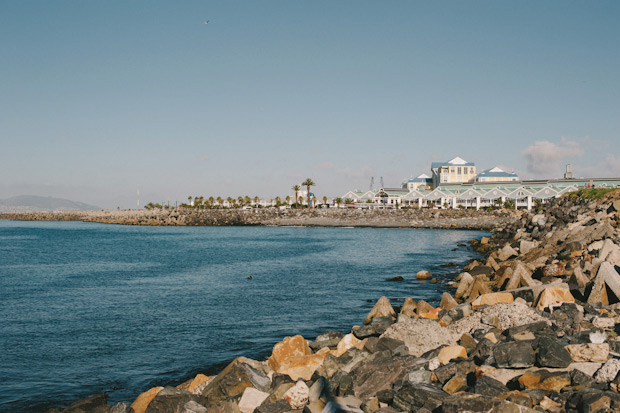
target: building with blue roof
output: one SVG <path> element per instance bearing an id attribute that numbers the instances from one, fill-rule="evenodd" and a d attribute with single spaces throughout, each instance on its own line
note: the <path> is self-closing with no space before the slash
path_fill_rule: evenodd
<path id="1" fill-rule="evenodd" d="M 485 170 L 479 173 L 476 178 L 476 182 L 508 182 L 519 181 L 519 178 L 517 174 L 513 172 L 509 174 L 498 167 L 493 167 L 495 168 Z"/>

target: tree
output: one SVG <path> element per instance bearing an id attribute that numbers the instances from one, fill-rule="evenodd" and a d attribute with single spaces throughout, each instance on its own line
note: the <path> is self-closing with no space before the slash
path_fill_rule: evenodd
<path id="1" fill-rule="evenodd" d="M 285 199 L 287 203 L 287 204 L 291 205 L 290 204 L 291 197 L 287 195 L 285 198 Z"/>
<path id="2" fill-rule="evenodd" d="M 323 204 L 326 205 L 327 203 L 328 198 L 325 196 L 323 196 L 322 201 L 323 199 Z"/>
<path id="3" fill-rule="evenodd" d="M 260 198 L 257 196 L 256 195 L 253 199 L 255 206 L 258 206 Z"/>
<path id="4" fill-rule="evenodd" d="M 231 204 L 232 206 L 233 201 L 232 197 L 228 196 L 230 197 L 226 197 L 228 198 L 226 199 L 229 205 L 228 205 L 230 209 Z"/>
<path id="5" fill-rule="evenodd" d="M 276 206 L 280 206 L 281 204 L 281 198 L 278 196 L 275 197 L 276 205 Z"/>
<path id="6" fill-rule="evenodd" d="M 298 192 L 299 192 L 301 188 L 300 186 L 296 184 L 291 189 L 295 191 L 295 200 L 296 200 L 295 205 L 297 208 L 298 202 Z"/>
<path id="7" fill-rule="evenodd" d="M 342 202 L 343 201 L 342 198 L 338 197 L 337 198 L 336 197 L 334 201 L 336 204 L 338 208 L 339 206 Z"/>
<path id="8" fill-rule="evenodd" d="M 210 196 L 208 199 L 210 207 L 212 208 L 215 200 L 213 196 Z"/>
<path id="9" fill-rule="evenodd" d="M 188 206 L 191 206 L 192 204 L 192 199 L 193 199 L 191 195 L 189 196 L 188 197 Z"/>
<path id="10" fill-rule="evenodd" d="M 305 185 L 307 189 L 308 205 L 309 208 L 312 208 L 311 201 L 311 194 L 310 190 L 311 186 L 315 186 L 316 185 L 314 181 L 310 178 L 307 178 L 302 184 L 304 187 Z"/>

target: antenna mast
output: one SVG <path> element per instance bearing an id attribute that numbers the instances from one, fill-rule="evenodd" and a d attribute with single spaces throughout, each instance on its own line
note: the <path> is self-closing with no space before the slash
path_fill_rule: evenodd
<path id="1" fill-rule="evenodd" d="M 386 187 L 384 185 L 384 181 L 382 175 L 380 178 L 380 182 L 381 188 L 382 188 Z"/>
<path id="2" fill-rule="evenodd" d="M 372 191 L 374 186 L 374 177 L 375 176 L 371 177 L 370 184 L 370 191 Z"/>

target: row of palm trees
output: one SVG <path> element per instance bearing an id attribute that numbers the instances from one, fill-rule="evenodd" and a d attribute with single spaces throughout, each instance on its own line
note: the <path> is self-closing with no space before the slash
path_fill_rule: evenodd
<path id="1" fill-rule="evenodd" d="M 179 206 L 184 208 L 203 209 L 224 208 L 226 206 L 234 208 L 248 206 L 258 206 L 260 199 L 258 196 L 252 198 L 248 196 L 240 196 L 236 198 L 231 197 L 223 198 L 219 196 L 216 197 L 193 196 L 189 195 L 187 204 L 184 203 Z M 305 186 L 309 197 L 311 187 L 316 185 L 312 178 L 308 178 L 300 184 L 303 185 L 295 185 L 291 188 L 295 193 L 295 204 L 292 206 L 296 208 L 300 206 L 299 192 L 301 191 L 302 186 Z M 287 195 L 284 199 L 285 203 L 281 197 L 278 196 L 274 198 L 276 206 L 290 205 L 291 197 Z M 166 209 L 171 206 L 168 205 L 150 202 L 144 206 L 147 209 Z M 338 205 L 343 201 L 340 197 L 334 200 Z M 323 196 L 323 203 L 327 204 L 328 198 Z M 308 207 L 313 208 L 310 200 L 308 198 Z"/>

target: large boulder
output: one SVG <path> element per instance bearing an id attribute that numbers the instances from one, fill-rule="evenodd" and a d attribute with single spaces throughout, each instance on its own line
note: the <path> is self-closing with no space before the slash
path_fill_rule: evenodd
<path id="1" fill-rule="evenodd" d="M 146 411 L 147 407 L 151 401 L 155 398 L 158 393 L 164 389 L 164 387 L 154 387 L 140 394 L 130 406 L 135 413 L 143 413 Z"/>
<path id="2" fill-rule="evenodd" d="M 454 345 L 460 336 L 453 333 L 446 328 L 431 320 L 421 319 L 413 319 L 403 318 L 386 330 L 381 337 L 393 338 L 404 342 L 410 354 L 414 356 L 419 356 L 442 345 Z"/>
<path id="3" fill-rule="evenodd" d="M 148 405 L 146 409 L 145 413 L 183 413 L 190 410 L 187 406 L 195 410 L 194 405 L 203 406 L 203 409 L 206 401 L 204 397 L 196 395 L 184 390 L 173 388 L 175 387 L 166 387 L 158 393 Z"/>
<path id="4" fill-rule="evenodd" d="M 590 304 L 600 303 L 607 304 L 620 301 L 620 276 L 612 264 L 606 261 L 601 263 L 596 276 L 595 281 L 587 301 Z M 613 294 L 615 297 L 609 297 L 609 293 Z"/>
<path id="5" fill-rule="evenodd" d="M 399 380 L 403 380 L 411 371 L 415 371 L 425 366 L 426 360 L 410 356 L 393 356 L 389 351 L 383 351 L 374 354 L 356 365 L 350 372 L 352 379 L 354 392 L 356 396 L 362 399 L 367 399 L 376 395 L 378 392 L 391 389 L 394 383 Z"/>
<path id="6" fill-rule="evenodd" d="M 549 307 L 552 307 L 560 305 L 563 303 L 574 303 L 575 300 L 569 289 L 558 287 L 548 287 L 543 290 L 538 299 L 536 306 L 537 309 L 541 311 Z"/>
<path id="7" fill-rule="evenodd" d="M 291 337 L 287 337 L 281 342 L 276 344 L 273 349 L 272 354 L 268 360 L 269 367 L 275 372 L 289 375 L 294 380 L 301 378 L 305 380 L 309 380 L 314 372 L 323 362 L 329 351 L 327 348 L 322 349 L 316 353 L 313 354 L 305 339 L 300 335 Z"/>
<path id="8" fill-rule="evenodd" d="M 201 395 L 206 397 L 209 405 L 215 405 L 222 401 L 229 399 L 239 399 L 247 387 L 252 387 L 264 392 L 268 392 L 271 382 L 269 378 L 263 370 L 256 368 L 248 363 L 245 358 L 240 357 L 236 359 L 225 368 L 206 386 Z"/>
<path id="9" fill-rule="evenodd" d="M 571 357 L 574 362 L 606 362 L 609 357 L 609 343 L 588 343 L 586 344 L 575 344 L 564 346 L 571 356 Z"/>
<path id="10" fill-rule="evenodd" d="M 511 293 L 503 292 L 498 292 L 494 293 L 488 293 L 480 295 L 471 303 L 474 310 L 485 305 L 491 306 L 500 303 L 511 304 L 514 302 L 514 298 Z"/>

